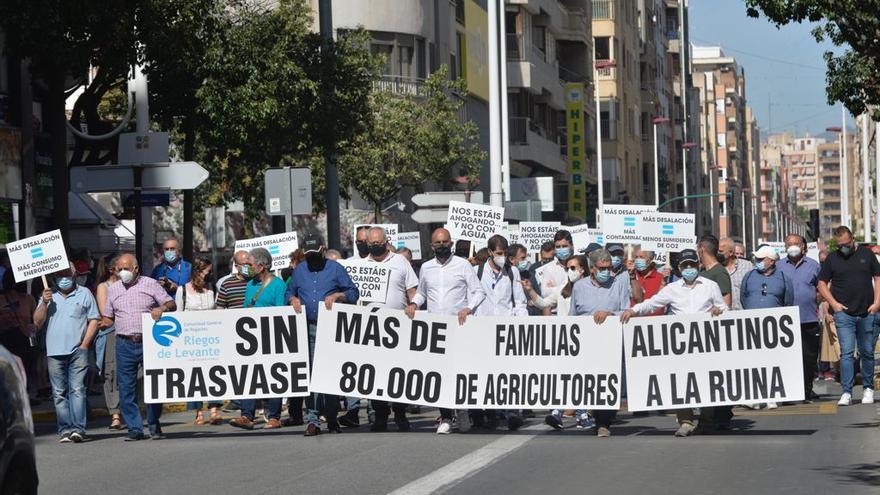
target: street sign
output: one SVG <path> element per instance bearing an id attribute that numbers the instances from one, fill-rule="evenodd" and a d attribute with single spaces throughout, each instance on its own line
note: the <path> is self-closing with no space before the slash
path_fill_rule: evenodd
<path id="1" fill-rule="evenodd" d="M 471 191 L 469 200 L 466 197 L 465 192 L 457 191 L 439 191 L 437 192 L 429 192 L 414 195 L 411 200 L 416 206 L 425 207 L 447 207 L 450 201 L 465 202 L 483 204 L 483 195 L 482 191 Z"/>
<path id="2" fill-rule="evenodd" d="M 312 214 L 312 196 L 311 170 L 307 168 L 286 168 L 272 168 L 266 169 L 264 177 L 265 181 L 265 210 L 268 215 L 301 215 Z"/>
<path id="3" fill-rule="evenodd" d="M 436 223 L 445 223 L 447 219 L 448 208 L 425 208 L 419 209 L 412 213 L 411 218 L 414 222 L 421 224 Z"/>
<path id="4" fill-rule="evenodd" d="M 195 162 L 173 162 L 171 163 L 154 163 L 139 165 L 119 165 L 72 167 L 70 171 L 71 191 L 77 193 L 129 191 L 134 189 L 134 168 L 142 168 L 142 189 L 147 190 L 190 190 L 195 188 L 209 177 L 209 172 Z"/>
<path id="5" fill-rule="evenodd" d="M 511 197 L 511 201 L 518 201 L 539 200 L 541 203 L 541 211 L 554 211 L 554 202 L 553 177 L 530 177 L 528 178 L 513 178 L 510 185 Z"/>
<path id="6" fill-rule="evenodd" d="M 170 194 L 167 192 L 143 192 L 141 199 L 141 207 L 164 207 L 170 205 Z M 123 201 L 123 206 L 127 208 L 135 208 L 135 195 L 130 193 L 125 195 Z"/>

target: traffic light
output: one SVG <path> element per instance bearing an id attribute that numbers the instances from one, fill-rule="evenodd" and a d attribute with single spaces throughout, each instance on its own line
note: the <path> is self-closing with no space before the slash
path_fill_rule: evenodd
<path id="1" fill-rule="evenodd" d="M 817 241 L 819 237 L 820 232 L 819 209 L 810 209 L 809 214 L 808 235 L 812 241 Z"/>

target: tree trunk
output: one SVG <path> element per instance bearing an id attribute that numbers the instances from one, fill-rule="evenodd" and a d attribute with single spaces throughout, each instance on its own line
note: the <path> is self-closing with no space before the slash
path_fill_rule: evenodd
<path id="1" fill-rule="evenodd" d="M 183 192 L 183 259 L 193 262 L 194 242 L 193 244 L 194 214 L 194 191 L 190 189 Z M 185 161 L 192 161 L 195 156 L 196 133 L 195 128 L 194 119 L 191 114 L 184 119 L 183 128 L 185 134 L 183 156 Z"/>

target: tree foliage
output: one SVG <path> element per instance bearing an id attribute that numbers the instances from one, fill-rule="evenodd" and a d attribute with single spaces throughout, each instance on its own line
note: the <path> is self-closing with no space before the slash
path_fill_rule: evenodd
<path id="1" fill-rule="evenodd" d="M 819 24 L 812 32 L 818 43 L 826 39 L 840 47 L 848 47 L 839 56 L 830 51 L 823 54 L 827 64 L 827 98 L 830 105 L 838 101 L 843 103 L 851 113 L 858 115 L 864 113 L 869 106 L 873 107 L 873 120 L 880 120 L 880 0 L 746 0 L 748 15 L 756 18 L 763 14 L 778 27 L 793 22 L 810 22 Z"/>
<path id="2" fill-rule="evenodd" d="M 477 128 L 473 122 L 460 123 L 457 116 L 465 101 L 456 95 L 465 91 L 464 82 L 447 80 L 447 68 L 443 67 L 426 80 L 423 94 L 417 97 L 396 95 L 388 91 L 378 90 L 371 95 L 369 120 L 363 131 L 349 142 L 339 161 L 340 172 L 344 181 L 350 184 L 366 200 L 374 206 L 377 219 L 383 202 L 395 198 L 403 187 L 419 187 L 429 182 L 444 183 L 458 166 L 458 174 L 475 180 L 485 153 L 478 148 Z"/>

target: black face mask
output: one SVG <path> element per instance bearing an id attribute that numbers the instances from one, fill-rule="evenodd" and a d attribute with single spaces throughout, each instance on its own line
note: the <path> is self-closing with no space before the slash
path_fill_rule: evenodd
<path id="1" fill-rule="evenodd" d="M 727 258 L 723 253 L 718 253 L 716 257 L 719 263 L 723 265 L 726 264 Z"/>
<path id="2" fill-rule="evenodd" d="M 310 271 L 322 271 L 327 261 L 326 260 L 321 252 L 310 252 L 306 253 L 305 257 L 308 267 Z"/>
<path id="3" fill-rule="evenodd" d="M 839 251 L 842 256 L 847 257 L 848 257 L 853 254 L 854 250 L 853 245 L 851 244 L 843 244 L 839 246 Z"/>
<path id="4" fill-rule="evenodd" d="M 366 241 L 356 241 L 356 248 L 358 253 L 361 257 L 365 257 L 370 253 L 370 249 Z"/>
<path id="5" fill-rule="evenodd" d="M 382 244 L 383 245 L 373 245 L 369 246 L 369 254 L 374 257 L 381 257 L 387 252 L 386 245 Z"/>
<path id="6" fill-rule="evenodd" d="M 433 248 L 435 256 L 439 258 L 445 259 L 450 257 L 452 253 L 452 248 L 448 244 L 443 246 L 438 246 Z"/>

